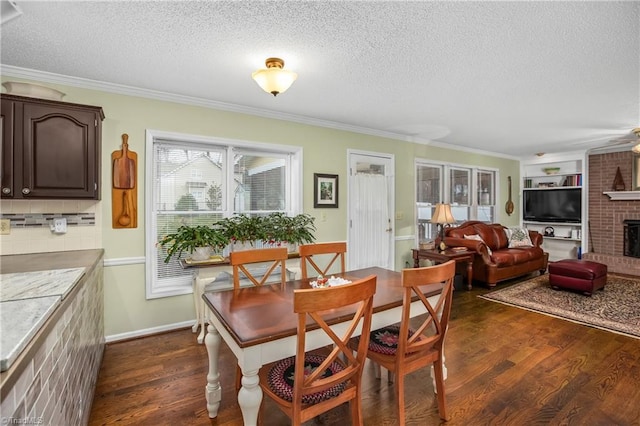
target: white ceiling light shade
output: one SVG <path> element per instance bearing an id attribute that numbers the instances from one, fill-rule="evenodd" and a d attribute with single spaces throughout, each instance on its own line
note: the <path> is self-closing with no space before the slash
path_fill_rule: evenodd
<path id="1" fill-rule="evenodd" d="M 265 62 L 267 69 L 261 69 L 252 73 L 252 77 L 263 90 L 274 95 L 275 96 L 286 91 L 293 83 L 297 77 L 297 73 L 283 69 L 284 61 L 279 58 L 268 58 Z"/>

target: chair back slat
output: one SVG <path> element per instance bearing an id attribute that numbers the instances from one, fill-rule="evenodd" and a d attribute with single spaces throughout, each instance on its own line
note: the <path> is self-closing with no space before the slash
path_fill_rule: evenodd
<path id="1" fill-rule="evenodd" d="M 427 349 L 441 348 L 443 343 L 450 315 L 453 287 L 453 279 L 455 275 L 455 260 L 438 265 L 421 268 L 407 268 L 402 271 L 402 283 L 405 292 L 403 300 L 403 319 L 401 324 L 397 355 L 398 363 L 402 363 L 405 357 Z M 412 300 L 416 295 L 428 313 L 425 318 L 417 327 L 413 335 L 409 337 L 409 320 Z M 435 307 L 430 303 L 424 293 L 426 286 L 440 286 L 442 290 Z M 434 334 L 425 334 L 430 331 Z"/>
<path id="2" fill-rule="evenodd" d="M 340 273 L 345 273 L 345 254 L 347 250 L 346 243 L 344 242 L 329 242 L 327 243 L 322 243 L 308 244 L 299 246 L 299 250 L 302 278 L 304 279 L 308 278 L 308 269 L 307 266 L 310 265 L 314 269 L 310 271 L 312 273 L 325 276 L 337 260 L 340 259 Z M 313 258 L 314 255 L 333 255 L 331 256 L 326 256 L 325 260 L 329 259 L 324 267 L 320 266 Z"/>
<path id="3" fill-rule="evenodd" d="M 303 396 L 336 386 L 338 384 L 348 382 L 347 387 L 356 387 L 360 386 L 363 365 L 366 359 L 367 348 L 369 341 L 373 308 L 373 299 L 376 289 L 376 277 L 374 275 L 341 286 L 316 289 L 300 289 L 294 290 L 294 312 L 298 314 L 297 347 L 294 380 L 293 405 L 301 404 Z M 307 330 L 319 327 L 331 340 L 333 347 L 320 366 L 308 375 L 304 376 L 305 343 Z M 342 335 L 337 335 L 323 317 L 323 312 L 334 309 L 338 309 L 350 305 L 356 305 L 356 312 Z M 360 344 L 355 354 L 348 344 L 360 326 L 361 330 Z M 332 375 L 323 378 L 322 374 L 335 362 L 342 364 L 344 368 Z M 343 392 L 345 397 L 351 394 Z M 302 383 L 298 388 L 297 383 Z M 311 318 L 312 322 L 307 321 Z"/>
<path id="4" fill-rule="evenodd" d="M 240 286 L 241 273 L 256 286 L 261 286 L 267 283 L 277 268 L 280 267 L 280 282 L 283 286 L 286 281 L 286 261 L 288 258 L 288 252 L 286 248 L 268 248 L 266 249 L 257 249 L 234 252 L 230 253 L 229 258 L 233 271 L 233 279 L 234 289 L 238 289 Z M 257 263 L 267 263 L 268 265 L 266 272 L 259 279 L 245 266 Z"/>

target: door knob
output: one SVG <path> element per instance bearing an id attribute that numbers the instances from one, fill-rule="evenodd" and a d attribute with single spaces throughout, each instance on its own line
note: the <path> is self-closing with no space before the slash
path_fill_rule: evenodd
<path id="1" fill-rule="evenodd" d="M 2 188 L 2 193 L 6 194 L 10 194 L 11 193 L 11 189 L 9 187 L 6 187 Z"/>
<path id="2" fill-rule="evenodd" d="M 27 195 L 31 192 L 29 188 L 23 188 L 21 192 L 25 195 Z"/>

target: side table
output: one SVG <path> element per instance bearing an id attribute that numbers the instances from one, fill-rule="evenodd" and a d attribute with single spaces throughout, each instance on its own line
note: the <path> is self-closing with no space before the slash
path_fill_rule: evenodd
<path id="1" fill-rule="evenodd" d="M 448 248 L 444 251 L 441 251 L 437 249 L 412 249 L 414 263 L 414 267 L 419 267 L 419 259 L 426 259 L 439 263 L 443 263 L 453 259 L 457 263 L 455 264 L 466 262 L 467 280 L 467 289 L 471 290 L 472 288 L 474 251 L 470 250 L 459 251 Z"/>

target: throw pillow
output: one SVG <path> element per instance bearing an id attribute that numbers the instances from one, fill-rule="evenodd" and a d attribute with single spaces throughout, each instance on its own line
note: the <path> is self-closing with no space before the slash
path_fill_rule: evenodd
<path id="1" fill-rule="evenodd" d="M 507 232 L 509 243 L 508 248 L 528 247 L 533 247 L 532 241 L 529 236 L 528 230 L 523 228 L 509 228 Z"/>
<path id="2" fill-rule="evenodd" d="M 492 256 L 492 252 L 490 248 L 489 247 L 479 235 L 475 234 L 471 235 L 464 235 L 464 239 L 476 240 L 482 242 L 487 246 L 488 254 Z"/>

